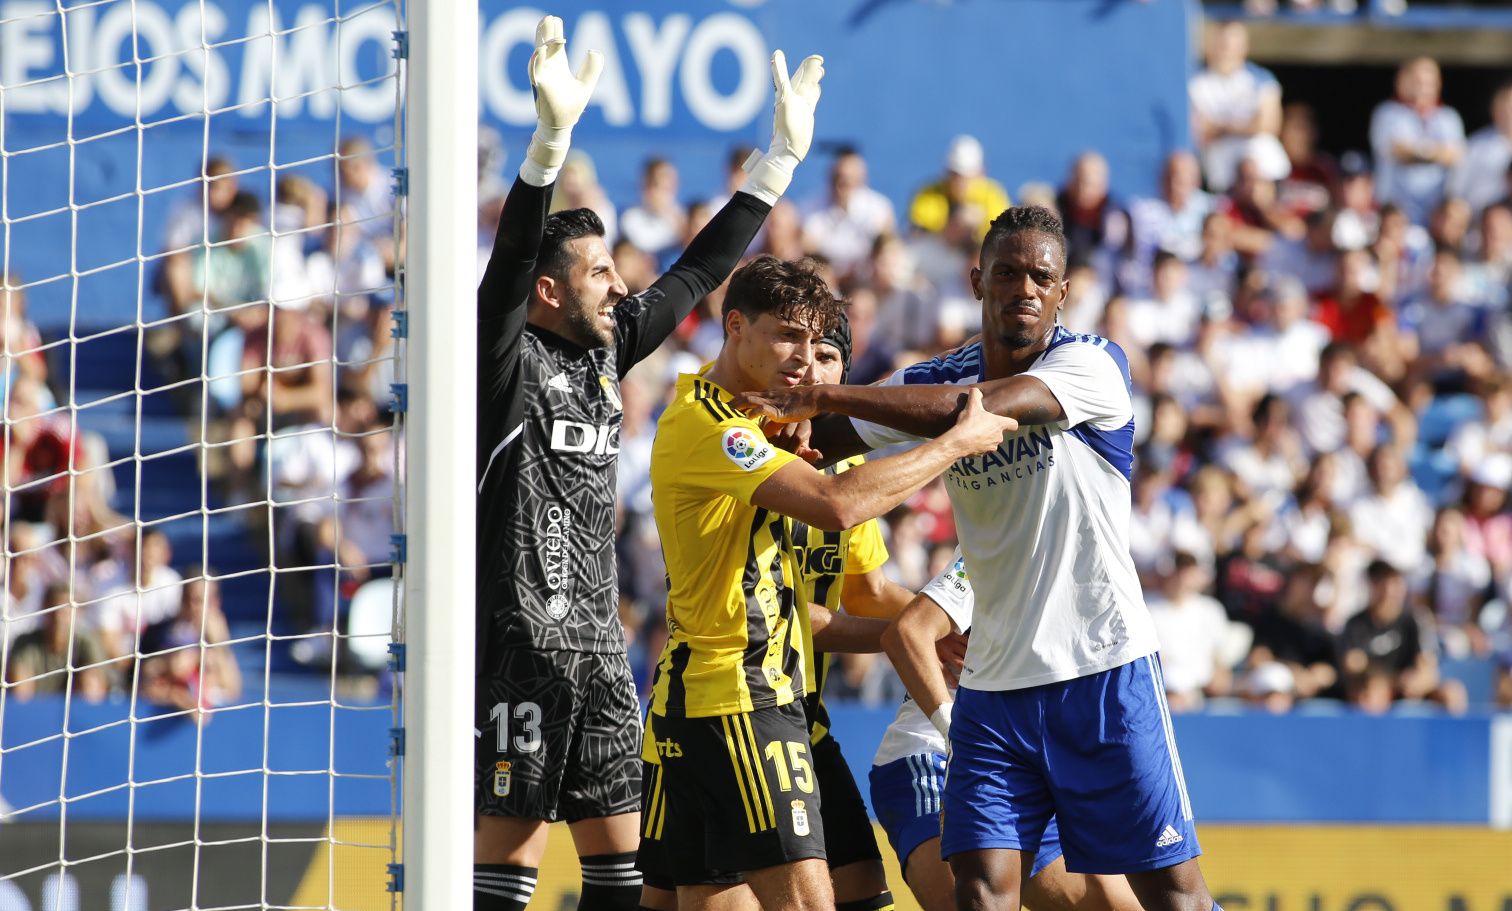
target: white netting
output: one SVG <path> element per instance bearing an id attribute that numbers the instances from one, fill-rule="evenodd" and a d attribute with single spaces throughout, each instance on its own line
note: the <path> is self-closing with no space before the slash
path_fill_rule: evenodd
<path id="1" fill-rule="evenodd" d="M 397 785 L 389 739 L 399 716 L 388 647 L 398 614 L 403 522 L 401 509 L 402 363 L 402 169 L 398 0 L 99 0 L 79 3 L 0 0 L 0 376 L 4 559 L 0 576 L 0 909 L 367 908 L 392 906 L 385 865 L 397 860 Z"/>

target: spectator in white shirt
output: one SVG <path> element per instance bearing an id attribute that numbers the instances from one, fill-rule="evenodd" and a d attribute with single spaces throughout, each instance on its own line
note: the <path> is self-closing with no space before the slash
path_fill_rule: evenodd
<path id="1" fill-rule="evenodd" d="M 238 192 L 239 186 L 234 164 L 224 156 L 212 156 L 205 163 L 204 175 L 195 191 L 178 202 L 169 213 L 165 224 L 164 250 L 170 252 L 177 251 L 219 240 L 214 227 L 216 219 L 222 215 Z"/>
<path id="2" fill-rule="evenodd" d="M 1357 392 L 1380 413 L 1391 418 L 1400 429 L 1411 423 L 1411 416 L 1391 389 L 1361 366 L 1356 352 L 1346 343 L 1334 342 L 1325 347 L 1320 355 L 1318 376 L 1315 381 L 1303 384 L 1292 391 L 1295 419 L 1303 440 L 1313 453 L 1336 451 L 1343 445 L 1346 431 L 1344 397 L 1351 392 Z"/>
<path id="3" fill-rule="evenodd" d="M 98 580 L 97 587 L 104 597 L 100 604 L 85 608 L 80 617 L 85 626 L 97 632 L 108 657 L 116 658 L 133 654 L 138 646 L 137 636 L 147 627 L 165 621 L 177 613 L 181 598 L 181 575 L 169 565 L 172 558 L 171 544 L 163 531 L 155 528 L 145 531 L 140 538 L 140 565 L 136 553 L 129 553 L 123 564 L 116 564 L 114 577 Z"/>
<path id="4" fill-rule="evenodd" d="M 591 158 L 583 151 L 575 149 L 570 151 L 555 184 L 550 208 L 551 212 L 582 208 L 588 208 L 598 215 L 605 228 L 604 242 L 612 246 L 618 237 L 618 211 L 598 182 L 596 168 Z M 487 248 L 491 251 L 493 235 L 489 234 L 486 242 Z"/>
<path id="5" fill-rule="evenodd" d="M 1199 707 L 1205 696 L 1226 695 L 1231 685 L 1231 670 L 1222 661 L 1222 647 L 1230 625 L 1225 610 L 1219 602 L 1202 592 L 1208 585 L 1207 573 L 1190 553 L 1178 552 L 1174 559 L 1174 571 L 1167 579 L 1162 591 L 1150 594 L 1147 603 L 1160 646 L 1160 658 L 1168 700 L 1173 711 L 1187 711 Z"/>
<path id="6" fill-rule="evenodd" d="M 1143 299 L 1131 299 L 1128 304 L 1130 333 L 1142 348 L 1163 341 L 1177 348 L 1190 348 L 1196 336 L 1202 311 L 1200 303 L 1187 287 L 1188 273 L 1186 264 L 1174 253 L 1160 249 L 1153 256 L 1151 296 Z"/>
<path id="7" fill-rule="evenodd" d="M 1441 73 L 1435 60 L 1421 56 L 1405 62 L 1397 73 L 1396 98 L 1378 104 L 1371 118 L 1370 139 L 1376 166 L 1377 193 L 1382 201 L 1400 205 L 1414 223 L 1422 224 L 1443 196 L 1449 174 L 1461 161 L 1465 148 L 1464 126 L 1457 111 L 1441 104 Z"/>
<path id="8" fill-rule="evenodd" d="M 1262 390 L 1287 395 L 1300 385 L 1316 379 L 1321 352 L 1329 342 L 1328 329 L 1307 317 L 1310 301 L 1305 287 L 1295 278 L 1285 277 L 1276 281 L 1266 292 L 1256 296 L 1264 311 L 1259 315 L 1263 321 L 1249 330 L 1235 350 L 1252 364 Z"/>
<path id="9" fill-rule="evenodd" d="M 353 136 L 343 140 L 338 147 L 338 187 L 332 203 L 349 211 L 360 232 L 378 248 L 386 269 L 392 269 L 395 261 L 394 236 L 396 202 L 391 183 L 384 179 L 371 144 L 365 137 Z"/>
<path id="10" fill-rule="evenodd" d="M 1376 551 L 1376 555 L 1403 573 L 1417 572 L 1425 562 L 1427 536 L 1433 520 L 1433 511 L 1425 496 L 1408 477 L 1405 459 L 1394 444 L 1382 444 L 1372 452 L 1368 464 L 1370 491 L 1351 509 L 1351 517 L 1357 537 Z"/>
<path id="11" fill-rule="evenodd" d="M 1512 164 L 1512 83 L 1501 87 L 1494 96 L 1491 107 L 1492 123 L 1471 135 L 1466 145 L 1463 159 L 1451 177 L 1450 192 L 1466 199 L 1477 214 L 1487 206 L 1507 196 L 1506 179 L 1509 168 Z"/>
<path id="12" fill-rule="evenodd" d="M 1249 48 L 1247 28 L 1242 22 L 1233 21 L 1215 25 L 1209 33 L 1206 68 L 1193 77 L 1189 87 L 1194 131 L 1203 160 L 1203 168 L 1209 187 L 1216 192 L 1226 192 L 1234 181 L 1240 161 L 1256 157 L 1267 180 L 1280 181 L 1290 174 L 1290 164 L 1278 138 L 1282 112 L 1280 84 L 1270 72 L 1246 60 Z"/>
<path id="13" fill-rule="evenodd" d="M 1445 449 L 1453 458 L 1462 476 L 1467 477 L 1488 458 L 1497 454 L 1512 455 L 1512 379 L 1499 374 L 1490 377 L 1481 384 L 1482 416 L 1477 420 L 1467 421 L 1458 428 L 1448 440 Z"/>
<path id="14" fill-rule="evenodd" d="M 1197 160 L 1190 152 L 1179 150 L 1167 157 L 1162 173 L 1160 197 L 1135 199 L 1129 208 L 1130 226 L 1130 254 L 1120 268 L 1120 289 L 1124 294 L 1148 294 L 1151 282 L 1149 267 L 1156 250 L 1166 250 L 1189 262 L 1196 260 L 1202 252 L 1204 219 L 1216 208 L 1214 199 L 1200 189 L 1201 177 Z"/>
<path id="15" fill-rule="evenodd" d="M 674 165 L 666 159 L 654 157 L 647 160 L 642 169 L 641 192 L 638 203 L 621 212 L 619 227 L 624 237 L 657 259 L 659 263 L 676 252 L 685 233 L 686 214 L 677 197 L 679 189 L 679 175 Z"/>
<path id="16" fill-rule="evenodd" d="M 1465 514 L 1459 507 L 1449 506 L 1439 511 L 1434 521 L 1428 544 L 1429 561 L 1412 581 L 1418 603 L 1432 619 L 1437 637 L 1445 653 L 1457 657 L 1486 653 L 1489 644 L 1478 623 L 1479 614 L 1491 591 L 1492 569 L 1486 558 L 1468 547 Z"/>
<path id="17" fill-rule="evenodd" d="M 1284 400 L 1273 394 L 1265 394 L 1256 405 L 1253 414 L 1254 435 L 1252 441 L 1240 443 L 1227 449 L 1220 461 L 1227 467 L 1252 495 L 1267 499 L 1278 508 L 1293 489 L 1304 467 L 1300 443 L 1290 425 L 1289 408 Z"/>
<path id="18" fill-rule="evenodd" d="M 831 170 L 828 195 L 810 203 L 803 224 L 805 246 L 829 260 L 838 275 L 846 277 L 869 256 L 878 236 L 896 231 L 896 217 L 893 205 L 884 195 L 867 185 L 867 165 L 860 153 L 853 149 L 843 149 L 837 156 Z"/>

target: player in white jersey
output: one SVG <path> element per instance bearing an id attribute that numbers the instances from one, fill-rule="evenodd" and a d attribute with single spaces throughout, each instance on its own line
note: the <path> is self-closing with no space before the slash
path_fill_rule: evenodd
<path id="1" fill-rule="evenodd" d="M 988 408 L 1018 422 L 994 452 L 958 460 L 945 474 L 965 561 L 980 595 L 977 621 L 955 703 L 941 849 L 955 872 L 959 907 L 1018 909 L 1021 888 L 1052 816 L 1057 818 L 1068 871 L 1126 875 L 1144 908 L 1161 911 L 1212 911 L 1215 907 L 1196 861 L 1200 850 L 1161 681 L 1154 627 L 1142 596 L 1128 547 L 1134 424 L 1127 360 L 1118 346 L 1100 337 L 1068 333 L 1057 320 L 1067 294 L 1065 235 L 1058 217 L 1041 207 L 1016 207 L 997 216 L 986 235 L 971 286 L 983 305 L 983 339 L 952 354 L 906 368 L 875 387 L 799 387 L 737 397 L 736 405 L 771 420 L 796 421 L 816 417 L 811 446 L 831 457 L 934 437 L 949 428 L 970 387 L 979 387 Z"/>
<path id="2" fill-rule="evenodd" d="M 869 776 L 873 809 L 889 838 L 911 890 L 925 911 L 950 911 L 955 908 L 955 877 L 940 853 L 941 805 L 948 750 L 946 730 L 938 709 L 951 701 L 954 690 L 937 656 L 938 643 L 952 633 L 970 634 L 975 597 L 959 550 L 951 565 L 923 588 L 882 636 L 885 650 L 909 691 L 880 744 Z M 1023 888 L 1023 904 L 1032 911 L 1141 911 L 1137 900 L 1122 876 L 1097 876 L 1067 872 L 1055 822 L 1050 819 Z"/>

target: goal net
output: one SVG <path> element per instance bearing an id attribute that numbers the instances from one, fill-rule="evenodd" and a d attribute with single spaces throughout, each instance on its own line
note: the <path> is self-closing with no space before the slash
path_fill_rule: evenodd
<path id="1" fill-rule="evenodd" d="M 391 647 L 402 607 L 405 372 L 405 159 L 401 89 L 405 40 L 398 0 L 0 0 L 0 397 L 3 401 L 0 654 L 0 910 L 44 909 L 380 908 L 397 904 L 399 711 L 402 647 Z"/>

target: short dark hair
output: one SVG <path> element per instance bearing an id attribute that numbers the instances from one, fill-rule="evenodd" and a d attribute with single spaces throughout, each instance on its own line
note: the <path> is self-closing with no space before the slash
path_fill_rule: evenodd
<path id="1" fill-rule="evenodd" d="M 819 334 L 829 333 L 839 321 L 844 305 L 832 292 L 811 260 L 785 261 L 770 255 L 761 255 L 733 272 L 724 303 L 724 314 L 737 310 L 752 322 L 768 312 L 778 319 L 800 322 Z"/>
<path id="2" fill-rule="evenodd" d="M 255 194 L 247 190 L 239 190 L 229 203 L 223 213 L 223 217 L 229 221 L 239 218 L 260 218 L 263 210 L 262 203 Z"/>
<path id="3" fill-rule="evenodd" d="M 1398 569 L 1388 562 L 1377 557 L 1369 563 L 1366 569 L 1367 580 L 1372 583 L 1385 581 L 1394 578 L 1399 578 L 1403 575 Z"/>
<path id="4" fill-rule="evenodd" d="M 1016 206 L 1007 209 L 993 219 L 983 240 L 982 248 L 984 252 L 1002 239 L 1014 234 L 1025 232 L 1043 233 L 1055 239 L 1062 253 L 1063 262 L 1066 258 L 1068 247 L 1063 225 L 1059 217 L 1049 209 L 1041 206 Z"/>
<path id="5" fill-rule="evenodd" d="M 547 217 L 536 261 L 535 277 L 547 276 L 556 279 L 561 279 L 570 265 L 571 257 L 567 246 L 570 241 L 587 236 L 605 236 L 606 230 L 601 218 L 588 207 L 555 212 Z"/>

